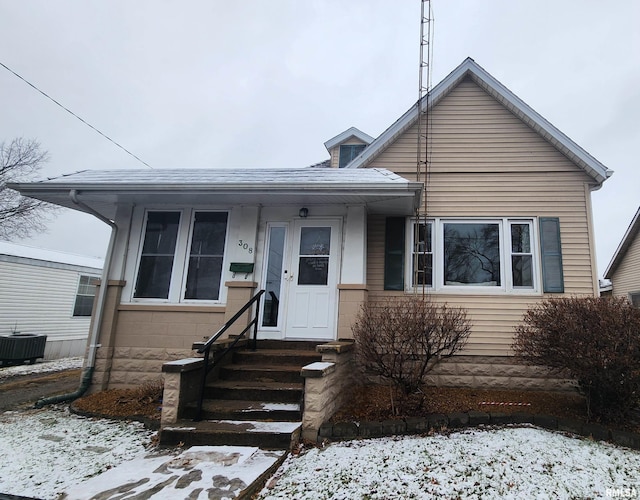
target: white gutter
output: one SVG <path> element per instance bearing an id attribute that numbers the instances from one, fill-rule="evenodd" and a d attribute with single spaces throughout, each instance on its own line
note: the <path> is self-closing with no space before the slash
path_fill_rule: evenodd
<path id="1" fill-rule="evenodd" d="M 101 284 L 99 288 L 95 313 L 92 324 L 92 328 L 89 337 L 89 350 L 85 368 L 95 368 L 96 351 L 99 346 L 97 342 L 107 297 L 108 281 L 113 253 L 118 230 L 118 226 L 112 221 L 82 202 L 78 198 L 78 193 L 76 189 L 72 189 L 69 194 L 70 199 L 74 203 L 112 228 L 108 247 L 104 262 Z"/>
<path id="2" fill-rule="evenodd" d="M 35 405 L 36 408 L 41 408 L 46 405 L 59 403 L 74 400 L 82 396 L 91 385 L 92 377 L 95 367 L 96 352 L 99 346 L 97 342 L 107 296 L 108 280 L 115 243 L 118 231 L 118 227 L 115 223 L 84 203 L 78 199 L 78 193 L 76 189 L 72 189 L 69 193 L 69 197 L 73 203 L 80 207 L 87 212 L 109 225 L 112 229 L 109 244 L 105 258 L 100 287 L 99 288 L 96 307 L 88 342 L 88 352 L 79 387 L 75 392 L 42 399 L 37 401 Z"/>

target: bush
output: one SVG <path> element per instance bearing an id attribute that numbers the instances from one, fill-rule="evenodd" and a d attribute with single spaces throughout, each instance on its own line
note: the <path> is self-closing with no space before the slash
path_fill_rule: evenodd
<path id="1" fill-rule="evenodd" d="M 367 372 L 382 377 L 391 383 L 401 403 L 406 403 L 410 395 L 417 393 L 429 371 L 443 358 L 451 357 L 465 345 L 471 328 L 464 309 L 435 304 L 430 298 L 417 295 L 405 298 L 391 299 L 381 303 L 367 303 L 363 305 L 352 327 L 355 343 L 357 363 Z M 394 397 L 392 393 L 392 404 L 395 412 Z M 420 397 L 418 404 L 422 405 L 423 401 Z"/>
<path id="2" fill-rule="evenodd" d="M 522 324 L 517 327 L 513 348 L 517 355 L 528 364 L 543 365 L 565 371 L 578 382 L 578 391 L 586 397 L 589 415 L 605 421 L 615 421 L 625 417 L 640 400 L 640 309 L 635 308 L 625 298 L 580 298 L 574 297 L 544 301 L 525 313 Z"/>

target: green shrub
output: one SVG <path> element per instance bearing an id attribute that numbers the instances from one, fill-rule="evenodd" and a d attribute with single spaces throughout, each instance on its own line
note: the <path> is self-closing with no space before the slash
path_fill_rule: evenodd
<path id="1" fill-rule="evenodd" d="M 440 360 L 452 356 L 465 345 L 471 330 L 470 323 L 463 308 L 451 307 L 446 304 L 436 304 L 428 297 L 416 295 L 374 303 L 367 303 L 363 305 L 352 327 L 354 336 L 357 362 L 365 372 L 382 377 L 391 383 L 401 404 L 407 401 L 409 396 L 416 393 L 424 382 L 425 377 Z M 419 406 L 424 402 L 419 398 Z"/>
<path id="2" fill-rule="evenodd" d="M 564 370 L 578 382 L 578 390 L 586 397 L 589 415 L 605 421 L 615 421 L 625 417 L 640 402 L 640 309 L 635 308 L 624 298 L 574 298 L 548 299 L 526 312 L 522 324 L 517 327 L 513 348 L 517 355 L 528 364 L 543 365 L 560 370 Z"/>

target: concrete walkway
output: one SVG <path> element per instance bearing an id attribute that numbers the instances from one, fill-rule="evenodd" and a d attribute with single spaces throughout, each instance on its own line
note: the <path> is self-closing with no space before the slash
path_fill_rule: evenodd
<path id="1" fill-rule="evenodd" d="M 266 451 L 251 447 L 219 446 L 193 446 L 177 454 L 158 452 L 126 462 L 67 491 L 64 498 L 68 500 L 106 500 L 120 498 L 141 498 L 153 500 L 173 500 L 222 499 L 247 498 L 259 488 L 263 480 L 274 472 L 286 456 L 286 451 Z"/>

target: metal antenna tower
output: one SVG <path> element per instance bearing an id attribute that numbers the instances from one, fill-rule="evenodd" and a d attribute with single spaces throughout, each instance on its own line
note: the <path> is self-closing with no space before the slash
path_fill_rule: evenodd
<path id="1" fill-rule="evenodd" d="M 414 224 L 414 250 L 413 279 L 414 289 L 416 284 L 422 284 L 422 295 L 426 293 L 426 267 L 429 249 L 427 247 L 427 218 L 429 187 L 430 145 L 429 94 L 431 87 L 431 78 L 430 69 L 432 58 L 432 26 L 433 16 L 430 0 L 421 0 L 420 43 L 420 56 L 418 88 L 419 92 L 418 100 L 416 105 L 418 113 L 417 129 L 416 180 L 424 183 L 423 200 L 416 213 L 417 224 Z M 420 273 L 420 258 L 422 254 L 422 263 L 423 269 Z"/>

